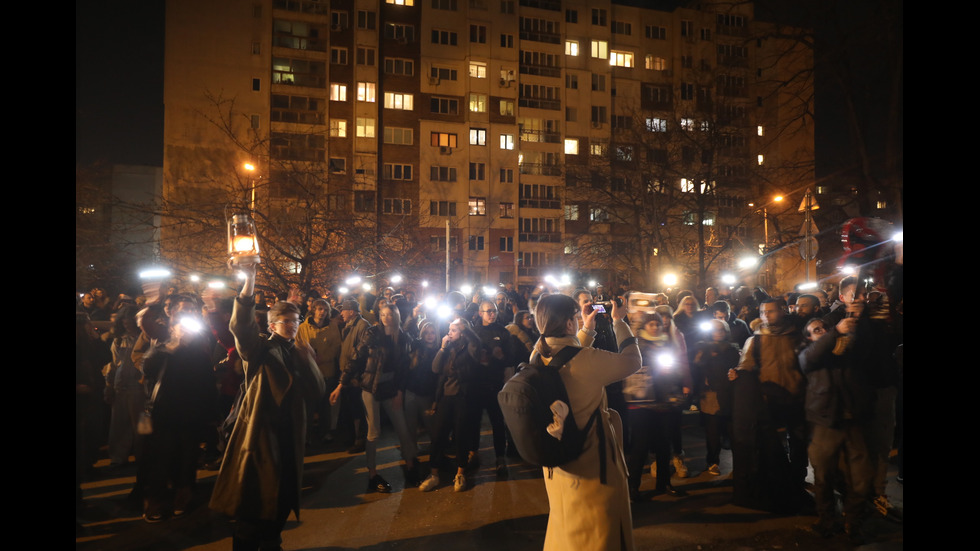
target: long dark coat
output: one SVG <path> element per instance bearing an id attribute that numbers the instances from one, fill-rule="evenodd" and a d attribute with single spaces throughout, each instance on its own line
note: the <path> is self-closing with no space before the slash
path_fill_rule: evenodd
<path id="1" fill-rule="evenodd" d="M 298 346 L 292 350 L 290 366 L 285 364 L 281 345 L 273 340 L 260 337 L 254 314 L 254 302 L 239 298 L 235 303 L 230 328 L 235 337 L 238 352 L 244 362 L 246 390 L 240 412 L 230 438 L 210 502 L 211 509 L 232 516 L 268 520 L 276 520 L 280 484 L 295 484 L 295 499 L 288 505 L 298 518 L 306 429 L 306 405 L 322 397 L 325 391 L 324 381 L 308 347 Z M 294 480 L 284 480 L 279 441 L 282 436 L 278 432 L 282 426 L 290 426 L 295 466 L 284 470 L 293 474 Z"/>

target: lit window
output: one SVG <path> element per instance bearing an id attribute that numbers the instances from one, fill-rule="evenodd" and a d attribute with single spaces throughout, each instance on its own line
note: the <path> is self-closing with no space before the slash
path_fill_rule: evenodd
<path id="1" fill-rule="evenodd" d="M 514 203 L 507 202 L 499 203 L 499 217 L 504 218 L 514 218 Z"/>
<path id="2" fill-rule="evenodd" d="M 757 135 L 759 136 L 763 136 L 764 134 L 764 128 L 762 125 L 758 125 L 757 128 Z"/>
<path id="3" fill-rule="evenodd" d="M 357 82 L 357 101 L 370 102 L 376 102 L 376 83 L 370 82 Z"/>
<path id="4" fill-rule="evenodd" d="M 347 101 L 347 85 L 343 84 L 335 83 L 331 83 L 330 88 L 330 101 Z"/>
<path id="5" fill-rule="evenodd" d="M 757 162 L 759 166 L 763 165 L 764 161 L 764 155 L 760 154 L 757 157 Z"/>
<path id="6" fill-rule="evenodd" d="M 451 133 L 431 132 L 430 137 L 430 143 L 432 146 L 453 148 L 457 147 L 457 135 Z"/>
<path id="7" fill-rule="evenodd" d="M 394 5 L 405 6 L 414 6 L 414 0 L 385 0 L 385 3 Z"/>
<path id="8" fill-rule="evenodd" d="M 662 57 L 659 57 L 651 55 L 647 55 L 645 59 L 645 68 L 649 70 L 658 70 L 662 71 L 666 69 L 666 59 Z"/>
<path id="9" fill-rule="evenodd" d="M 487 78 L 487 64 L 484 62 L 474 62 L 469 63 L 469 76 L 476 78 Z"/>
<path id="10" fill-rule="evenodd" d="M 485 146 L 487 133 L 486 129 L 482 129 L 470 128 L 470 139 L 469 141 L 470 145 L 474 145 Z"/>
<path id="11" fill-rule="evenodd" d="M 564 216 L 565 220 L 574 221 L 579 219 L 579 209 L 578 205 L 564 205 Z"/>
<path id="12" fill-rule="evenodd" d="M 694 119 L 690 118 L 682 118 L 680 122 L 681 122 L 681 128 L 685 130 L 692 130 L 694 126 Z"/>
<path id="13" fill-rule="evenodd" d="M 566 40 L 565 43 L 565 54 L 571 56 L 579 56 L 579 45 L 578 41 Z"/>
<path id="14" fill-rule="evenodd" d="M 481 197 L 470 197 L 468 205 L 469 205 L 469 215 L 474 216 L 486 216 L 486 199 Z"/>
<path id="15" fill-rule="evenodd" d="M 347 120 L 330 119 L 330 137 L 347 137 Z"/>
<path id="16" fill-rule="evenodd" d="M 592 40 L 591 43 L 591 55 L 593 58 L 608 59 L 608 41 Z"/>
<path id="17" fill-rule="evenodd" d="M 471 93 L 469 101 L 469 110 L 472 112 L 486 112 L 487 108 L 487 95 L 483 94 L 479 94 Z"/>
<path id="18" fill-rule="evenodd" d="M 413 110 L 413 95 L 404 93 L 386 92 L 385 95 L 385 108 L 391 109 L 408 110 Z"/>
<path id="19" fill-rule="evenodd" d="M 687 193 L 695 193 L 697 190 L 695 181 L 684 178 L 680 179 L 680 187 L 682 192 Z M 707 194 L 710 190 L 709 186 L 705 181 L 701 181 L 700 186 L 700 194 Z"/>
<path id="20" fill-rule="evenodd" d="M 564 150 L 565 154 L 573 155 L 577 155 L 579 152 L 579 143 L 578 139 L 564 139 Z"/>
<path id="21" fill-rule="evenodd" d="M 371 118 L 362 118 L 357 118 L 356 132 L 356 136 L 359 137 L 371 138 L 375 137 L 375 119 Z"/>
<path id="22" fill-rule="evenodd" d="M 651 132 L 667 132 L 667 120 L 662 118 L 647 118 L 646 120 L 647 130 Z"/>
<path id="23" fill-rule="evenodd" d="M 514 142 L 515 142 L 513 134 L 500 134 L 500 148 L 507 150 L 514 150 Z"/>
<path id="24" fill-rule="evenodd" d="M 514 116 L 514 101 L 505 100 L 501 99 L 499 105 L 500 115 L 505 116 Z"/>
<path id="25" fill-rule="evenodd" d="M 700 124 L 700 130 L 704 132 L 706 132 L 710 131 L 710 122 L 708 121 L 702 121 Z"/>
<path id="26" fill-rule="evenodd" d="M 601 143 L 590 143 L 590 154 L 594 156 L 604 156 L 606 152 L 607 144 L 599 142 Z"/>
<path id="27" fill-rule="evenodd" d="M 624 51 L 617 51 L 613 50 L 609 58 L 610 65 L 613 66 L 633 68 L 634 64 L 634 55 L 632 52 Z"/>

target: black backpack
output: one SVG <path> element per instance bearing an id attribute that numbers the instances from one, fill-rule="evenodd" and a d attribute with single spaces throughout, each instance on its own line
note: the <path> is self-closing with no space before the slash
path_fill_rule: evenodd
<path id="1" fill-rule="evenodd" d="M 560 368 L 573 358 L 582 348 L 567 345 L 554 356 L 549 365 L 545 366 L 539 361 L 532 363 L 522 363 L 520 371 L 505 383 L 498 395 L 498 400 L 507 427 L 522 458 L 530 464 L 551 468 L 563 465 L 581 456 L 588 434 L 600 416 L 599 407 L 595 410 L 584 428 L 579 429 L 572 412 L 566 388 L 559 374 Z M 547 433 L 547 426 L 553 422 L 553 415 L 549 406 L 557 399 L 569 405 L 569 413 L 564 422 L 564 427 L 561 441 Z M 606 480 L 605 432 L 598 426 L 600 465 L 600 479 L 603 484 Z"/>

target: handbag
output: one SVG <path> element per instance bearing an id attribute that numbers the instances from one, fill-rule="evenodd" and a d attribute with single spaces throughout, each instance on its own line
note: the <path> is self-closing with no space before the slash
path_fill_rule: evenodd
<path id="1" fill-rule="evenodd" d="M 156 397 L 166 368 L 162 368 L 150 397 L 145 407 L 144 411 L 140 414 L 137 425 L 137 433 L 140 435 L 148 435 L 153 433 L 152 413 Z"/>

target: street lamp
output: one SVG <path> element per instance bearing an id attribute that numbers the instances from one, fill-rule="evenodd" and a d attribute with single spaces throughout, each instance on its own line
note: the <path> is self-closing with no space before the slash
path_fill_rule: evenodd
<path id="1" fill-rule="evenodd" d="M 254 176 L 251 176 L 257 169 L 256 165 L 248 162 L 243 164 L 243 168 L 250 174 L 249 180 L 250 194 L 250 210 L 253 214 L 255 210 L 256 194 L 256 189 Z"/>

